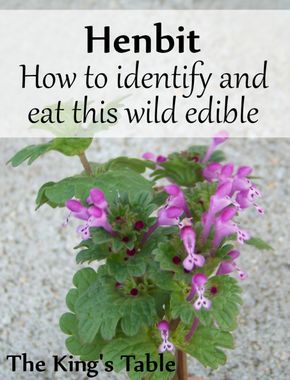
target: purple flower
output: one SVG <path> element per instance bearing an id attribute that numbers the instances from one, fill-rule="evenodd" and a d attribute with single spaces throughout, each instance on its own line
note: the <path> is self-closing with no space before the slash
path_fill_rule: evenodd
<path id="1" fill-rule="evenodd" d="M 73 199 L 66 201 L 66 207 L 71 211 L 72 215 L 79 219 L 87 221 L 84 225 L 78 226 L 77 231 L 81 236 L 84 241 L 90 238 L 89 227 L 102 227 L 107 231 L 111 233 L 112 232 L 112 228 L 108 221 L 107 216 L 107 209 L 106 211 L 108 205 L 103 192 L 100 189 L 94 188 L 90 190 L 90 194 L 88 198 L 87 197 L 87 202 L 92 205 L 88 207 L 83 206 L 79 200 Z"/>
<path id="2" fill-rule="evenodd" d="M 107 201 L 106 201 L 104 192 L 97 188 L 93 188 L 90 190 L 90 194 L 88 198 L 87 199 L 87 203 L 89 204 L 93 204 L 99 208 L 103 209 L 103 210 L 107 209 L 108 205 Z"/>
<path id="3" fill-rule="evenodd" d="M 146 241 L 149 236 L 160 226 L 167 226 L 178 225 L 179 221 L 180 221 L 180 217 L 184 212 L 189 213 L 184 195 L 180 187 L 174 184 L 163 187 L 165 191 L 169 196 L 164 206 L 159 209 L 157 213 L 157 220 L 155 224 L 150 227 L 148 231 L 144 234 L 143 241 Z"/>
<path id="4" fill-rule="evenodd" d="M 253 185 L 248 189 L 239 192 L 236 197 L 236 201 L 241 209 L 245 209 L 251 206 L 253 206 L 259 214 L 264 214 L 264 212 L 263 208 L 259 206 L 256 202 L 257 198 L 261 197 L 261 194 L 257 188 Z"/>
<path id="5" fill-rule="evenodd" d="M 204 163 L 208 161 L 213 153 L 217 146 L 221 144 L 228 139 L 229 136 L 227 132 L 225 131 L 220 131 L 214 136 L 212 141 L 208 148 L 208 149 L 204 157 L 202 162 Z"/>
<path id="6" fill-rule="evenodd" d="M 167 205 L 158 210 L 158 218 L 157 220 L 158 226 L 163 226 L 178 225 L 179 221 L 179 217 L 182 215 L 183 211 L 181 208 L 173 206 L 167 206 Z"/>
<path id="7" fill-rule="evenodd" d="M 230 206 L 230 207 L 225 208 L 215 220 L 214 227 L 215 225 L 215 233 L 213 243 L 213 247 L 217 248 L 223 238 L 233 234 L 237 234 L 237 241 L 242 244 L 244 243 L 244 240 L 248 240 L 250 237 L 248 233 L 244 230 L 240 229 L 239 228 L 236 223 L 231 220 L 236 213 L 238 208 Z"/>
<path id="8" fill-rule="evenodd" d="M 239 279 L 243 280 L 247 278 L 249 276 L 243 271 L 242 271 L 240 267 L 236 264 L 235 260 L 239 257 L 240 253 L 240 252 L 236 250 L 232 250 L 227 254 L 232 258 L 230 259 L 222 262 L 219 266 L 216 274 L 219 275 L 223 275 L 228 274 L 234 271 L 236 271 L 238 274 Z"/>
<path id="9" fill-rule="evenodd" d="M 177 225 L 179 222 L 179 218 L 187 209 L 186 201 L 183 192 L 179 186 L 173 184 L 164 187 L 164 191 L 170 196 L 167 199 L 165 206 L 159 209 L 158 214 L 157 224 L 166 226 L 171 225 Z"/>
<path id="10" fill-rule="evenodd" d="M 70 211 L 73 216 L 79 219 L 83 220 L 87 220 L 89 217 L 89 215 L 87 207 L 83 206 L 79 200 L 73 199 L 68 199 L 65 204 L 66 206 Z"/>
<path id="11" fill-rule="evenodd" d="M 220 212 L 225 208 L 230 205 L 235 203 L 229 196 L 232 187 L 231 183 L 227 182 L 226 183 L 219 185 L 217 189 L 215 194 L 210 198 L 210 202 L 209 209 L 203 217 L 203 223 L 204 227 L 203 232 L 203 240 L 205 241 L 208 237 L 211 227 L 215 222 L 215 218 L 216 214 Z"/>
<path id="12" fill-rule="evenodd" d="M 217 180 L 219 177 L 222 166 L 222 164 L 215 162 L 210 162 L 203 170 L 203 175 L 204 177 L 207 181 L 212 182 L 213 180 Z"/>
<path id="13" fill-rule="evenodd" d="M 164 185 L 164 190 L 169 196 L 167 200 L 167 204 L 170 206 L 173 206 L 181 208 L 184 210 L 185 210 L 186 206 L 186 201 L 183 192 L 179 186 L 174 184 L 169 185 L 165 186 Z"/>
<path id="14" fill-rule="evenodd" d="M 155 164 L 166 162 L 167 160 L 167 158 L 165 156 L 161 155 L 154 155 L 156 154 L 149 152 L 147 152 L 142 155 L 142 157 L 143 159 L 151 161 L 157 163 Z M 158 164 L 157 167 L 158 168 L 159 168 Z"/>
<path id="15" fill-rule="evenodd" d="M 202 307 L 206 309 L 206 310 L 210 309 L 211 305 L 211 301 L 204 296 L 205 290 L 205 285 L 207 281 L 207 276 L 202 273 L 198 273 L 192 277 L 192 286 L 191 291 L 187 299 L 189 301 L 193 298 L 196 293 L 198 297 L 196 300 L 193 305 L 193 306 L 197 311 L 201 309 Z"/>
<path id="16" fill-rule="evenodd" d="M 251 206 L 255 207 L 255 208 L 259 214 L 263 214 L 264 210 L 256 203 L 257 198 L 261 198 L 261 193 L 253 183 L 246 177 L 252 173 L 252 168 L 248 166 L 242 166 L 238 168 L 237 173 L 233 176 L 234 165 L 230 163 L 223 165 L 214 162 L 206 166 L 203 171 L 204 178 L 211 182 L 212 181 L 217 180 L 220 186 L 221 185 L 226 183 L 231 184 L 231 191 L 227 194 L 231 197 L 235 196 L 236 206 L 241 209 L 245 209 Z"/>
<path id="17" fill-rule="evenodd" d="M 201 267 L 204 265 L 205 259 L 202 255 L 194 253 L 195 249 L 196 235 L 194 230 L 193 230 L 191 221 L 187 218 L 185 218 L 180 224 L 179 222 L 180 232 L 180 237 L 183 242 L 183 244 L 187 253 L 187 257 L 184 259 L 183 264 L 184 270 L 185 268 L 188 272 L 189 271 L 193 270 L 194 266 L 195 265 L 199 267 Z"/>
<path id="18" fill-rule="evenodd" d="M 165 320 L 161 320 L 157 325 L 157 327 L 160 332 L 162 340 L 162 342 L 159 347 L 159 352 L 162 353 L 166 351 L 173 352 L 175 347 L 174 346 L 168 339 L 169 339 L 169 328 L 170 330 L 169 323 Z"/>

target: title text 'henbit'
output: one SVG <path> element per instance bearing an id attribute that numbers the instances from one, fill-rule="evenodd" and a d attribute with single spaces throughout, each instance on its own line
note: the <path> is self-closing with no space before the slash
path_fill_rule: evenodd
<path id="1" fill-rule="evenodd" d="M 189 52 L 194 53 L 200 52 L 200 50 L 197 46 L 197 40 L 201 37 L 193 30 L 185 33 L 183 26 L 179 26 L 176 35 L 165 34 L 165 33 L 162 29 L 162 23 L 158 22 L 153 25 L 155 29 L 154 38 L 146 34 L 129 36 L 125 34 L 112 37 L 111 28 L 110 26 L 105 26 L 102 34 L 96 33 L 93 26 L 84 26 L 87 31 L 87 53 L 99 52 L 101 47 L 105 53 L 111 53 L 113 49 L 118 53 L 126 53 L 130 52 L 139 53 L 149 53 L 153 52 L 162 53 L 167 53 L 175 50 L 179 53 Z"/>

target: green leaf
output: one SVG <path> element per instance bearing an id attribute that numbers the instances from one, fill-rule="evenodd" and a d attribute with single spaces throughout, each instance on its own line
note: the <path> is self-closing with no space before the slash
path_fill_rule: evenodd
<path id="1" fill-rule="evenodd" d="M 61 329 L 65 334 L 69 335 L 73 335 L 77 330 L 77 321 L 74 313 L 66 313 L 61 316 L 59 324 Z"/>
<path id="2" fill-rule="evenodd" d="M 100 338 L 95 338 L 93 342 L 90 344 L 83 344 L 77 336 L 69 336 L 71 337 L 67 338 L 65 343 L 68 350 L 72 355 L 79 356 L 81 361 L 82 360 L 87 361 L 95 360 L 99 360 L 99 357 L 102 351 L 105 346 L 106 342 Z"/>
<path id="3" fill-rule="evenodd" d="M 263 240 L 259 238 L 255 237 L 252 237 L 244 242 L 247 244 L 253 246 L 258 249 L 261 250 L 273 250 L 273 248 L 267 243 Z"/>
<path id="4" fill-rule="evenodd" d="M 97 360 L 103 347 L 104 347 L 106 343 L 100 336 L 101 335 L 96 335 L 94 339 L 91 343 L 87 344 L 81 340 L 78 327 L 79 327 L 77 318 L 74 313 L 64 313 L 60 319 L 60 327 L 63 332 L 68 335 L 71 335 L 66 341 L 67 348 L 71 354 L 80 356 L 80 360 Z M 86 268 L 76 273 L 74 277 L 74 281 L 78 288 L 79 289 L 74 288 L 69 291 L 67 295 L 66 300 L 68 306 L 71 311 L 75 312 L 75 305 L 81 293 L 86 291 L 87 287 L 94 281 L 96 274 L 93 274 L 94 271 L 90 268 Z"/>
<path id="5" fill-rule="evenodd" d="M 52 147 L 51 149 L 59 152 L 67 156 L 73 156 L 82 154 L 91 144 L 93 139 L 91 138 L 56 138 L 52 140 Z"/>
<path id="6" fill-rule="evenodd" d="M 172 180 L 177 184 L 181 186 L 185 186 L 190 187 L 194 186 L 196 182 L 202 180 L 202 166 L 198 163 L 193 162 L 173 161 L 167 161 L 159 164 L 163 169 L 158 169 L 154 171 L 151 175 L 156 181 L 162 178 L 168 178 Z"/>
<path id="7" fill-rule="evenodd" d="M 170 302 L 170 309 L 172 317 L 172 318 L 177 319 L 175 318 L 180 318 L 182 322 L 188 325 L 192 323 L 195 316 L 195 312 L 193 307 L 191 303 L 186 300 L 186 295 L 180 290 L 181 291 L 176 291 L 171 293 Z"/>
<path id="8" fill-rule="evenodd" d="M 194 357 L 198 360 L 206 367 L 217 369 L 220 365 L 224 365 L 226 362 L 226 354 L 219 348 L 227 348 L 231 349 L 234 348 L 234 344 L 232 336 L 229 332 L 222 331 L 212 327 L 204 326 L 199 325 L 197 329 L 194 333 L 191 339 L 187 344 L 183 342 L 179 343 L 179 347 L 187 353 Z"/>
<path id="9" fill-rule="evenodd" d="M 50 182 L 42 186 L 36 200 L 38 208 L 45 203 L 46 203 L 60 207 L 64 206 L 66 200 L 75 197 L 85 202 L 91 188 L 97 187 L 103 190 L 109 203 L 112 203 L 118 194 L 125 192 L 130 194 L 142 191 L 152 192 L 152 182 L 147 180 L 139 174 L 129 169 L 120 169 L 115 171 L 109 171 L 96 177 L 80 176 L 69 177 L 55 183 Z"/>
<path id="10" fill-rule="evenodd" d="M 98 243 L 97 245 L 93 239 L 89 239 L 84 241 L 83 241 L 75 248 L 85 248 L 78 252 L 78 253 L 76 257 L 76 262 L 79 263 L 83 263 L 87 261 L 89 263 L 96 260 L 100 260 L 104 259 L 108 257 L 109 253 L 108 247 L 106 243 Z"/>
<path id="11" fill-rule="evenodd" d="M 226 160 L 226 157 L 223 151 L 221 150 L 217 150 L 215 151 L 214 151 L 209 160 L 209 162 L 221 162 Z"/>
<path id="12" fill-rule="evenodd" d="M 67 294 L 66 299 L 67 308 L 68 307 L 70 311 L 74 312 L 75 311 L 74 306 L 77 299 L 79 295 L 79 291 L 75 288 L 72 289 L 71 288 Z"/>
<path id="13" fill-rule="evenodd" d="M 236 321 L 239 311 L 239 305 L 242 304 L 242 300 L 240 296 L 241 289 L 238 285 L 236 280 L 230 276 L 224 275 L 219 276 L 215 276 L 209 279 L 207 284 L 207 288 L 215 287 L 217 289 L 217 293 L 214 295 L 208 294 L 207 296 L 211 299 L 212 303 L 210 310 L 208 312 L 214 319 L 222 330 L 229 331 L 234 330 L 237 326 L 237 321 Z"/>
<path id="14" fill-rule="evenodd" d="M 175 272 L 175 280 L 182 280 L 187 283 L 191 283 L 192 274 L 188 273 L 185 273 L 183 267 L 182 262 L 175 264 L 172 259 L 176 256 L 180 257 L 181 262 L 186 256 L 182 242 L 178 239 L 175 246 L 172 242 L 163 242 L 159 244 L 157 248 L 153 250 L 152 255 L 153 253 L 154 260 L 160 263 L 160 268 L 165 271 Z"/>
<path id="15" fill-rule="evenodd" d="M 153 281 L 154 285 L 155 285 L 161 289 L 171 291 L 178 290 L 179 288 L 176 282 L 176 280 L 173 273 L 161 270 L 159 263 L 151 261 L 148 269 L 146 275 L 147 273 L 148 278 Z"/>
<path id="16" fill-rule="evenodd" d="M 155 163 L 148 161 L 135 158 L 130 158 L 125 156 L 121 156 L 116 158 L 109 161 L 106 165 L 108 169 L 115 170 L 119 169 L 128 168 L 135 171 L 139 173 L 141 173 L 145 172 L 146 168 L 149 168 L 154 169 L 155 167 Z"/>
<path id="17" fill-rule="evenodd" d="M 104 339 L 112 339 L 116 333 L 116 328 L 119 321 L 123 332 L 128 335 L 135 335 L 141 328 L 151 326 L 157 321 L 157 317 L 155 309 L 155 300 L 149 295 L 145 295 L 140 292 L 138 296 L 134 297 L 124 293 L 124 290 L 115 288 L 115 280 L 110 277 L 105 275 L 101 276 L 97 274 L 97 278 L 94 283 L 92 278 L 86 279 L 82 273 L 78 284 L 83 290 L 89 281 L 91 284 L 77 299 L 75 305 L 75 311 L 78 322 L 78 328 L 80 339 L 87 344 L 91 344 L 95 337 L 99 331 Z"/>
<path id="18" fill-rule="evenodd" d="M 122 305 L 120 305 L 122 314 L 121 327 L 124 333 L 129 336 L 132 336 L 138 333 L 141 328 L 150 327 L 154 325 L 157 321 L 157 317 L 155 309 L 155 303 L 154 298 L 146 294 L 142 294 L 136 297 L 128 297 L 123 300 Z"/>
<path id="19" fill-rule="evenodd" d="M 127 261 L 124 260 L 123 254 L 113 254 L 108 258 L 107 263 L 108 267 L 108 271 L 118 282 L 122 283 L 128 278 L 132 276 L 140 276 L 144 275 L 147 266 L 144 255 L 142 255 L 139 251 L 135 256 L 127 257 Z"/>
<path id="20" fill-rule="evenodd" d="M 76 300 L 75 309 L 76 315 L 79 322 L 78 328 L 80 337 L 83 342 L 89 344 L 91 344 L 104 322 L 106 326 L 101 329 L 104 339 L 112 339 L 115 333 L 117 323 L 121 317 L 119 309 L 121 298 L 115 287 L 115 283 L 110 279 L 106 279 L 106 282 L 98 280 L 91 284 L 83 294 Z"/>
<path id="21" fill-rule="evenodd" d="M 51 150 L 51 140 L 50 142 L 43 144 L 35 145 L 31 145 L 24 148 L 15 154 L 7 163 L 11 163 L 12 167 L 16 167 L 18 166 L 25 161 L 28 160 L 28 165 L 29 165 L 39 157 L 44 154 Z"/>
<path id="22" fill-rule="evenodd" d="M 157 349 L 160 342 L 147 334 L 143 333 L 142 335 L 137 335 L 133 337 L 119 338 L 107 344 L 103 351 L 105 360 L 111 360 L 114 364 L 114 370 L 117 372 L 125 368 L 126 362 L 124 357 L 122 358 L 123 355 L 127 356 L 134 355 L 134 360 L 130 359 L 130 366 L 129 375 L 130 379 L 137 380 L 144 378 L 152 380 L 169 380 L 174 376 L 174 372 L 170 372 L 165 370 L 161 372 L 159 366 L 154 372 L 148 373 L 134 371 L 134 361 L 140 361 L 146 364 L 146 355 L 149 355 L 150 360 L 154 360 L 159 363 L 161 355 L 163 355 L 163 359 L 165 363 L 171 361 L 174 363 L 175 359 L 173 355 L 168 353 L 160 354 L 159 355 Z"/>
<path id="23" fill-rule="evenodd" d="M 26 147 L 15 154 L 8 162 L 14 167 L 18 166 L 25 161 L 28 160 L 28 165 L 29 165 L 38 158 L 48 152 L 53 150 L 61 153 L 65 155 L 70 156 L 78 155 L 84 152 L 88 148 L 92 141 L 92 138 L 56 138 L 44 144 L 32 145 Z"/>
<path id="24" fill-rule="evenodd" d="M 91 268 L 83 268 L 74 275 L 73 279 L 73 283 L 75 286 L 79 291 L 79 292 L 83 292 L 92 284 L 96 281 L 97 277 L 97 273 Z"/>

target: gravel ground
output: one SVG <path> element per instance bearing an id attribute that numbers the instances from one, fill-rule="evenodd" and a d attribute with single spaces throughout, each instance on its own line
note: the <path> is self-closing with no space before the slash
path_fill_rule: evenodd
<path id="1" fill-rule="evenodd" d="M 0 258 L 0 289 L 1 301 L 0 344 L 1 360 L 0 379 L 81 379 L 85 377 L 77 373 L 63 374 L 52 374 L 49 369 L 43 374 L 34 374 L 21 372 L 11 373 L 4 359 L 5 355 L 26 352 L 32 360 L 46 360 L 54 354 L 65 354 L 64 335 L 58 330 L 58 318 L 66 309 L 64 300 L 66 292 L 70 287 L 73 274 L 79 267 L 74 262 L 74 253 L 72 248 L 77 241 L 74 231 L 75 221 L 65 229 L 60 227 L 67 213 L 63 210 L 53 210 L 45 206 L 35 213 L 33 201 L 37 190 L 43 182 L 59 179 L 78 172 L 80 168 L 78 160 L 51 153 L 35 162 L 32 167 L 23 166 L 15 169 L 3 165 L 17 150 L 31 142 L 27 140 L 2 140 L 0 142 L 0 157 L 1 167 L 0 186 L 2 190 L 1 205 L 2 223 L 0 229 L 1 243 Z M 225 366 L 214 372 L 202 368 L 200 364 L 191 359 L 189 363 L 190 373 L 212 380 L 289 379 L 290 367 L 288 346 L 289 342 L 289 325 L 288 321 L 289 309 L 289 212 L 286 205 L 289 200 L 289 140 L 233 140 L 225 144 L 226 153 L 232 162 L 254 165 L 256 174 L 263 177 L 260 184 L 264 194 L 263 202 L 266 212 L 265 216 L 258 219 L 254 211 L 249 211 L 245 223 L 256 235 L 264 238 L 275 247 L 275 252 L 262 252 L 246 247 L 240 261 L 241 267 L 249 272 L 249 279 L 243 283 L 244 293 L 244 304 L 241 310 L 239 329 L 234 333 L 236 340 L 236 349 L 228 354 L 228 361 Z M 165 154 L 175 149 L 182 149 L 194 141 L 174 140 L 130 140 L 96 140 L 88 153 L 90 160 L 105 161 L 113 156 L 127 154 L 138 157 L 147 149 Z M 126 379 L 123 375 L 109 375 L 104 373 L 99 375 L 99 379 Z"/>

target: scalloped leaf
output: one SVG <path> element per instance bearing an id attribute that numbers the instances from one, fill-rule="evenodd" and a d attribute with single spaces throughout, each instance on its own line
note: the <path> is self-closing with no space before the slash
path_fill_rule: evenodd
<path id="1" fill-rule="evenodd" d="M 187 353 L 194 357 L 202 363 L 205 367 L 209 367 L 213 369 L 217 369 L 220 365 L 224 365 L 226 362 L 226 354 L 219 348 L 223 348 L 234 349 L 234 343 L 232 335 L 228 332 L 222 331 L 218 329 L 211 327 L 199 325 L 197 329 L 194 333 L 191 339 L 188 343 L 182 342 L 179 346 Z"/>
<path id="2" fill-rule="evenodd" d="M 76 262 L 79 263 L 77 264 L 86 262 L 91 263 L 92 261 L 104 259 L 108 257 L 110 253 L 109 252 L 108 245 L 105 243 L 111 240 L 96 242 L 96 241 L 92 239 L 87 239 L 89 240 L 82 241 L 75 249 L 82 248 L 78 253 L 76 257 Z M 103 231 L 104 230 L 99 229 L 99 230 Z"/>
<path id="3" fill-rule="evenodd" d="M 159 354 L 157 350 L 159 342 L 152 337 L 145 333 L 143 334 L 125 338 L 118 338 L 111 342 L 104 348 L 103 353 L 106 360 L 111 360 L 114 364 L 114 370 L 118 372 L 125 368 L 125 358 L 121 359 L 122 355 L 134 355 L 134 360 L 130 359 L 130 365 L 131 363 L 129 374 L 130 379 L 135 380 L 147 379 L 154 380 L 170 380 L 174 375 L 175 371 L 171 372 L 165 370 L 161 372 L 158 366 L 156 371 L 150 373 L 142 372 L 137 372 L 134 368 L 134 362 L 137 361 L 146 362 L 146 354 L 150 356 L 150 360 L 154 360 L 159 363 L 161 355 L 163 356 L 163 360 L 165 363 L 171 361 L 173 362 L 172 368 L 174 368 L 175 357 L 171 354 L 167 353 L 163 354 Z"/>
<path id="4" fill-rule="evenodd" d="M 75 284 L 82 293 L 77 299 L 75 303 L 75 311 L 78 322 L 78 330 L 80 338 L 85 344 L 91 344 L 95 337 L 100 331 L 101 335 L 104 339 L 112 339 L 115 335 L 118 322 L 126 335 L 135 335 L 141 328 L 151 326 L 155 323 L 157 317 L 154 298 L 149 295 L 143 294 L 140 292 L 138 296 L 134 297 L 126 294 L 115 286 L 115 280 L 108 276 L 99 276 L 96 273 L 96 279 L 94 282 L 92 273 L 89 273 L 90 278 L 86 278 L 85 272 L 79 271 L 77 281 L 74 279 Z M 88 282 L 90 284 L 87 288 Z"/>
<path id="5" fill-rule="evenodd" d="M 163 178 L 168 178 L 177 184 L 181 186 L 193 187 L 197 181 L 203 181 L 202 174 L 202 166 L 198 163 L 193 162 L 173 161 L 167 161 L 159 164 L 161 168 L 154 171 L 151 175 L 156 181 Z"/>
<path id="6" fill-rule="evenodd" d="M 48 152 L 53 150 L 68 156 L 80 155 L 82 153 L 91 145 L 92 139 L 90 138 L 55 138 L 46 143 L 42 144 L 35 145 L 31 145 L 24 148 L 15 154 L 8 162 L 14 167 L 18 166 L 27 160 L 28 165 L 30 165 L 38 158 Z"/>
<path id="7" fill-rule="evenodd" d="M 110 256 L 107 260 L 108 269 L 108 273 L 114 277 L 118 282 L 122 283 L 126 280 L 132 276 L 140 276 L 144 275 L 147 265 L 147 261 L 145 256 L 138 252 L 134 256 L 130 257 L 125 257 L 120 254 L 114 254 Z M 123 259 L 127 259 L 126 261 Z"/>
<path id="8" fill-rule="evenodd" d="M 233 278 L 227 275 L 223 275 L 219 276 L 215 276 L 209 279 L 207 284 L 207 288 L 215 287 L 217 289 L 217 293 L 214 295 L 208 295 L 212 302 L 212 306 L 208 312 L 214 319 L 220 328 L 225 331 L 230 331 L 234 330 L 237 326 L 237 317 L 239 313 L 239 307 L 242 303 L 242 300 L 240 296 L 242 290 L 238 285 L 237 281 Z"/>
<path id="9" fill-rule="evenodd" d="M 47 203 L 51 206 L 56 207 L 63 207 L 66 200 L 74 197 L 84 202 L 85 202 L 91 188 L 97 187 L 103 190 L 109 203 L 113 202 L 118 193 L 126 192 L 127 193 L 134 193 L 142 191 L 152 192 L 152 182 L 147 180 L 142 176 L 134 171 L 129 169 L 119 169 L 115 171 L 109 171 L 96 177 L 86 176 L 79 175 L 79 176 L 68 177 L 58 182 L 49 182 L 41 187 L 38 193 L 36 201 L 37 207 L 39 207 L 45 203 Z"/>

